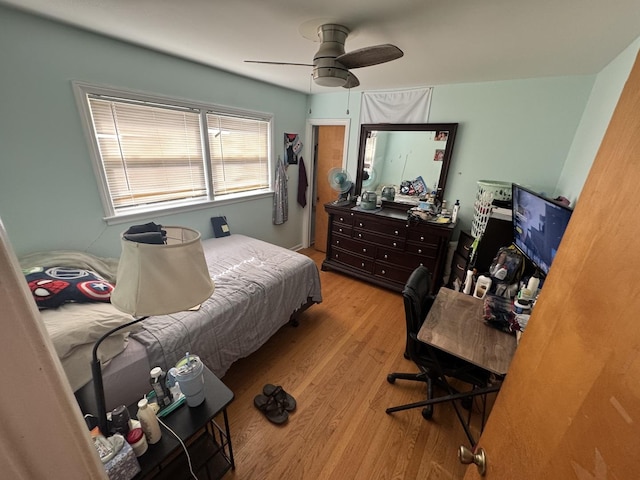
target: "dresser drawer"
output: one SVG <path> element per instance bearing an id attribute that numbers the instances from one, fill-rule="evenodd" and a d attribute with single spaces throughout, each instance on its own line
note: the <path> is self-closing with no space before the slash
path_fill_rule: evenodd
<path id="1" fill-rule="evenodd" d="M 362 241 L 370 242 L 379 245 L 389 247 L 400 250 L 403 250 L 405 246 L 405 242 L 404 238 L 398 238 L 390 236 L 377 234 L 370 231 L 362 230 L 356 227 L 353 232 L 353 238 Z"/>
<path id="2" fill-rule="evenodd" d="M 353 225 L 354 214 L 350 213 L 345 213 L 347 212 L 344 213 L 334 214 L 333 219 L 333 223 L 340 223 L 349 226 Z"/>
<path id="3" fill-rule="evenodd" d="M 428 244 L 423 245 L 419 244 L 407 243 L 406 247 L 406 251 L 412 255 L 416 255 L 434 259 L 438 256 L 438 252 L 439 250 L 438 245 Z"/>
<path id="4" fill-rule="evenodd" d="M 341 223 L 337 223 L 335 222 L 331 224 L 331 229 L 333 233 L 336 233 L 344 235 L 351 236 L 352 229 L 351 225 Z"/>
<path id="5" fill-rule="evenodd" d="M 458 242 L 456 249 L 456 253 L 468 259 L 470 255 L 472 246 L 475 240 L 475 238 L 468 233 L 461 230 L 459 237 Z"/>
<path id="6" fill-rule="evenodd" d="M 407 235 L 407 241 L 418 244 L 432 247 L 436 249 L 439 247 L 440 241 L 440 237 L 436 235 L 421 231 L 410 229 Z"/>
<path id="7" fill-rule="evenodd" d="M 408 279 L 413 270 L 414 269 L 407 269 L 396 266 L 380 263 L 376 263 L 374 273 L 375 276 L 390 281 L 397 282 L 402 285 L 404 285 Z"/>
<path id="8" fill-rule="evenodd" d="M 332 246 L 360 255 L 371 258 L 375 257 L 375 251 L 376 247 L 373 245 L 341 235 L 332 235 Z"/>
<path id="9" fill-rule="evenodd" d="M 383 219 L 377 218 L 371 215 L 356 215 L 353 223 L 354 229 L 366 230 L 387 235 L 404 240 L 406 237 L 406 231 L 407 229 L 405 224 L 396 221 L 390 222 Z"/>
<path id="10" fill-rule="evenodd" d="M 370 274 L 373 273 L 374 261 L 372 258 L 367 258 L 339 248 L 333 248 L 331 254 L 332 260 L 352 267 Z"/>
<path id="11" fill-rule="evenodd" d="M 449 283 L 452 284 L 453 280 L 457 278 L 462 282 L 465 280 L 467 263 L 468 260 L 457 252 L 454 253 L 451 265 L 450 279 Z"/>
<path id="12" fill-rule="evenodd" d="M 433 274 L 437 261 L 437 256 L 427 257 L 429 256 L 415 255 L 407 255 L 406 252 L 401 252 L 379 246 L 376 250 L 376 261 L 406 268 L 413 270 L 421 264 L 428 268 Z"/>

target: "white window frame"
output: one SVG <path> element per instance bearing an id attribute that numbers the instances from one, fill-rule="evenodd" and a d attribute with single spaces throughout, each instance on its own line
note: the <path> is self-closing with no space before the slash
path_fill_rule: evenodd
<path id="1" fill-rule="evenodd" d="M 110 225 L 124 223 L 133 220 L 147 218 L 151 215 L 161 216 L 207 208 L 272 196 L 274 191 L 273 182 L 273 114 L 228 107 L 130 90 L 81 82 L 72 81 L 73 91 L 80 114 L 84 133 L 88 143 L 93 166 L 105 215 L 103 219 Z M 99 95 L 198 110 L 201 116 L 206 118 L 207 113 L 233 116 L 264 121 L 269 124 L 268 143 L 268 188 L 246 192 L 227 194 L 214 198 L 212 182 L 209 175 L 210 167 L 208 139 L 203 137 L 203 154 L 207 175 L 207 198 L 163 202 L 150 206 L 142 206 L 116 209 L 112 201 L 96 135 L 88 99 L 88 95 Z"/>

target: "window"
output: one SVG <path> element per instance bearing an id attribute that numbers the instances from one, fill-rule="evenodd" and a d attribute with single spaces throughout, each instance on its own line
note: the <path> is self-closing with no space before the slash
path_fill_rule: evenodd
<path id="1" fill-rule="evenodd" d="M 271 119 L 268 115 L 139 94 L 75 83 L 74 88 L 93 150 L 98 178 L 107 217 L 121 217 L 154 211 L 190 207 L 209 203 L 214 200 L 223 200 L 270 192 L 270 157 Z"/>

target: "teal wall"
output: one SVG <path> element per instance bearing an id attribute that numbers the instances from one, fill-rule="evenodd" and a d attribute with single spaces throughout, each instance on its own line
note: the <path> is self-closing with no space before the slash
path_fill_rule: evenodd
<path id="1" fill-rule="evenodd" d="M 640 36 L 605 67 L 598 75 L 586 107 L 558 182 L 556 189 L 556 194 L 563 195 L 574 203 L 578 198 L 597 152 L 619 97 L 640 49 Z"/>
<path id="2" fill-rule="evenodd" d="M 495 180 L 521 183 L 550 194 L 554 191 L 595 80 L 595 76 L 564 77 L 437 86 L 433 89 L 429 119 L 430 123 L 459 123 L 445 195 L 451 205 L 458 198 L 461 204 L 459 228 L 470 229 L 478 180 Z M 359 127 L 360 97 L 350 94 L 349 115 L 346 115 L 347 91 L 330 94 L 314 95 L 311 99 L 311 116 L 315 118 L 351 118 L 348 169 L 353 176 L 356 172 Z"/>
<path id="3" fill-rule="evenodd" d="M 66 26 L 0 6 L 0 216 L 18 255 L 40 250 L 77 249 L 103 256 L 119 255 L 118 237 L 128 224 L 106 226 L 88 149 L 72 93 L 71 80 L 77 80 L 271 113 L 275 116 L 274 152 L 281 155 L 283 132 L 295 132 L 304 136 L 307 119 L 350 120 L 347 169 L 355 176 L 359 131 L 361 94 L 344 90 L 308 96 Z M 564 195 L 574 201 L 578 196 L 640 44 L 638 39 L 597 75 L 434 86 L 429 121 L 435 123 L 460 123 L 445 195 L 446 200 L 461 199 L 460 228 L 470 229 L 478 180 L 500 180 L 518 182 L 553 195 Z M 289 222 L 279 227 L 271 223 L 272 197 L 213 207 L 184 214 L 149 218 L 160 223 L 185 225 L 200 230 L 205 238 L 211 236 L 210 216 L 226 214 L 233 232 L 248 234 L 292 249 L 302 243 L 303 210 L 296 204 L 297 166 L 289 167 Z"/>
<path id="4" fill-rule="evenodd" d="M 54 249 L 76 249 L 104 256 L 120 256 L 119 235 L 129 224 L 107 226 L 102 219 L 104 215 L 89 154 L 72 91 L 71 81 L 76 80 L 270 113 L 274 113 L 274 150 L 277 155 L 283 153 L 283 133 L 288 132 L 304 133 L 307 110 L 307 95 L 259 82 L 66 26 L 0 6 L 0 166 L 0 215 L 17 254 Z M 272 197 L 258 199 L 170 216 L 153 216 L 148 219 L 167 225 L 178 224 L 198 229 L 205 238 L 212 236 L 209 218 L 215 215 L 226 215 L 233 232 L 246 234 L 290 248 L 300 245 L 303 209 L 296 204 L 297 166 L 289 166 L 289 221 L 281 226 L 272 226 Z"/>

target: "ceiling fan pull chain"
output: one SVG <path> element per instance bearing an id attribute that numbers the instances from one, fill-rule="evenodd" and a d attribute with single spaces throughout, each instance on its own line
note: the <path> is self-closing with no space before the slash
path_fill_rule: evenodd
<path id="1" fill-rule="evenodd" d="M 350 114 L 349 110 L 350 94 L 351 88 L 349 88 L 348 91 L 347 105 L 346 114 L 348 115 Z"/>
<path id="2" fill-rule="evenodd" d="M 311 105 L 312 85 L 313 74 L 312 72 L 309 76 L 309 114 L 310 116 L 312 112 Z"/>

